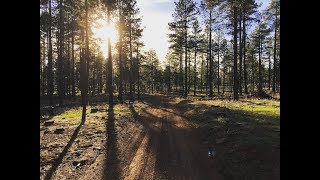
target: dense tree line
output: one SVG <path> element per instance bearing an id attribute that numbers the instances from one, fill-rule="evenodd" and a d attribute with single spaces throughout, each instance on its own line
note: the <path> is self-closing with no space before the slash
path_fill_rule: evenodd
<path id="1" fill-rule="evenodd" d="M 47 98 L 50 105 L 58 103 L 61 107 L 67 99 L 73 101 L 81 94 L 84 113 L 90 97 L 105 96 L 111 106 L 117 101 L 121 103 L 126 99 L 132 100 L 140 98 L 141 93 L 176 92 L 185 97 L 191 94 L 211 97 L 231 93 L 236 101 L 241 95 L 260 94 L 266 91 L 280 92 L 280 7 L 279 0 L 272 0 L 265 10 L 258 11 L 259 4 L 254 0 L 206 0 L 198 4 L 193 0 L 176 0 L 173 21 L 168 24 L 170 32 L 168 36 L 170 47 L 163 65 L 154 50 L 143 51 L 141 16 L 136 0 L 106 0 L 102 1 L 94 0 L 40 0 L 40 97 Z M 99 40 L 94 37 L 91 28 L 92 23 L 99 18 L 105 18 L 109 24 L 112 19 L 118 32 L 118 41 L 111 44 L 109 37 L 108 41 L 108 56 L 104 56 L 98 44 Z"/>
<path id="2" fill-rule="evenodd" d="M 175 2 L 175 11 L 173 15 L 174 20 L 168 24 L 171 32 L 168 36 L 171 44 L 169 54 L 171 65 L 175 60 L 175 68 L 170 67 L 172 75 L 171 81 L 179 83 L 172 83 L 177 87 L 172 89 L 179 90 L 180 94 L 186 97 L 189 93 L 191 83 L 193 82 L 194 95 L 204 93 L 210 97 L 214 97 L 214 89 L 216 94 L 231 92 L 235 100 L 239 100 L 239 96 L 252 94 L 256 94 L 260 97 L 264 96 L 266 90 L 272 90 L 272 92 L 279 92 L 280 88 L 280 62 L 280 43 L 279 39 L 280 35 L 280 5 L 278 0 L 272 0 L 265 10 L 259 11 L 260 4 L 253 0 L 243 0 L 239 1 L 231 0 L 209 0 L 203 1 L 199 4 L 191 0 L 179 0 Z M 193 61 L 187 60 L 192 57 Z M 193 30 L 188 31 L 189 27 Z M 199 25 L 200 19 L 202 23 Z M 201 61 L 197 61 L 200 57 Z M 196 91 L 200 88 L 200 92 Z M 184 58 L 185 63 L 182 62 Z"/>

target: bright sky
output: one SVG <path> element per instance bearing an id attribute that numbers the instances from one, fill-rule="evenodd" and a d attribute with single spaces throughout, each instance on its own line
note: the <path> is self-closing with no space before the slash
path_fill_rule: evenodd
<path id="1" fill-rule="evenodd" d="M 145 28 L 143 32 L 142 40 L 145 44 L 144 50 L 154 49 L 156 52 L 161 63 L 165 61 L 165 57 L 168 51 L 169 47 L 168 38 L 167 34 L 170 33 L 168 29 L 168 23 L 173 21 L 172 15 L 174 11 L 175 7 L 174 2 L 178 0 L 137 0 L 138 7 L 140 8 L 140 14 L 142 17 L 142 24 Z M 113 23 L 111 23 L 111 31 L 106 25 L 106 18 L 101 19 L 97 23 L 102 25 L 102 27 L 98 27 L 94 26 L 92 28 L 96 38 L 98 37 L 102 39 L 100 46 L 105 56 L 107 55 L 107 38 L 111 33 L 111 44 L 117 40 L 117 34 L 115 29 Z M 271 0 L 258 0 L 256 1 L 264 3 L 260 9 L 265 9 L 265 8 Z M 201 0 L 194 0 L 200 5 Z"/>
<path id="2" fill-rule="evenodd" d="M 145 44 L 145 50 L 151 49 L 151 48 L 155 50 L 159 58 L 159 60 L 163 62 L 165 60 L 165 56 L 168 50 L 169 46 L 167 34 L 169 33 L 168 28 L 168 23 L 172 21 L 173 19 L 172 15 L 174 11 L 175 7 L 174 2 L 178 0 L 137 0 L 138 7 L 140 8 L 141 14 L 143 16 L 142 20 L 142 24 L 146 27 L 143 33 L 143 39 L 142 39 Z M 261 9 L 265 9 L 265 8 L 271 0 L 256 0 L 263 3 Z M 199 4 L 200 4 L 200 0 L 194 0 Z"/>

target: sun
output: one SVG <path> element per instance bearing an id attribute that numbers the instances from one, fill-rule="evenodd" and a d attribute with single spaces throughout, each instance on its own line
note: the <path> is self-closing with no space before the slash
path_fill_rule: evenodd
<path id="1" fill-rule="evenodd" d="M 108 56 L 108 39 L 110 36 L 111 45 L 113 49 L 118 38 L 118 34 L 116 28 L 115 29 L 115 24 L 111 21 L 109 26 L 108 26 L 106 18 L 101 19 L 97 19 L 96 21 L 92 23 L 91 29 L 93 33 L 93 36 L 94 38 L 99 40 L 98 43 L 103 54 L 105 58 Z"/>

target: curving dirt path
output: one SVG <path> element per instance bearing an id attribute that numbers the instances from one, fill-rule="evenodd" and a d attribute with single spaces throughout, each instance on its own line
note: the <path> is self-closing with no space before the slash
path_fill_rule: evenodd
<path id="1" fill-rule="evenodd" d="M 113 141 L 113 144 L 109 144 L 113 150 L 106 149 L 106 154 L 99 157 L 96 160 L 88 169 L 85 174 L 79 179 L 124 179 L 128 180 L 147 179 L 163 180 L 168 179 L 180 180 L 213 179 L 218 180 L 224 178 L 217 172 L 216 163 L 214 158 L 208 158 L 207 151 L 207 147 L 200 142 L 196 126 L 192 124 L 182 117 L 177 110 L 170 108 L 163 96 L 154 96 L 150 104 L 140 102 L 127 105 L 133 117 L 125 123 L 117 122 L 123 120 L 115 119 L 112 123 L 116 132 L 109 134 L 107 141 Z"/>
<path id="2" fill-rule="evenodd" d="M 177 110 L 170 108 L 162 96 L 155 96 L 155 99 L 153 99 L 154 105 L 140 103 L 130 104 L 128 106 L 132 115 L 132 119 L 131 123 L 122 124 L 122 128 L 116 127 L 121 125 L 121 123 L 116 123 L 115 127 L 118 131 L 113 135 L 116 140 L 115 146 L 116 150 L 110 151 L 107 150 L 106 156 L 96 160 L 96 161 L 81 179 L 124 179 L 128 180 L 145 179 L 160 179 L 158 180 L 171 179 L 180 180 L 213 179 L 218 180 L 223 178 L 217 171 L 215 159 L 208 157 L 207 147 L 200 142 L 197 130 L 195 126 L 182 117 Z M 100 166 L 104 163 L 104 167 Z"/>

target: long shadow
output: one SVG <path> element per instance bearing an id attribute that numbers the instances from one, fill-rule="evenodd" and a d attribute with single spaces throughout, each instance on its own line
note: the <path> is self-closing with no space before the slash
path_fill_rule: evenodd
<path id="1" fill-rule="evenodd" d="M 132 104 L 131 105 L 130 103 L 129 108 L 133 116 L 134 120 L 144 126 L 144 128 L 148 130 L 148 136 L 150 136 L 151 141 L 147 148 L 149 152 L 155 154 L 156 158 L 155 165 L 155 176 L 161 176 L 157 178 L 164 179 L 168 179 L 168 175 L 167 173 L 170 169 L 169 170 L 167 165 L 169 161 L 171 161 L 169 157 L 169 150 L 164 150 L 164 147 L 170 147 L 169 142 L 169 138 L 168 134 L 166 134 L 162 128 L 158 130 L 150 124 L 159 118 L 150 113 L 145 110 L 147 109 L 141 109 L 141 113 L 142 112 L 147 115 L 140 115 L 135 109 Z M 159 119 L 159 121 L 163 121 L 160 123 L 164 123 L 168 125 L 165 121 Z M 179 171 L 175 171 L 176 174 Z"/>
<path id="2" fill-rule="evenodd" d="M 146 129 L 150 130 L 155 130 L 153 126 L 152 128 L 151 121 L 147 121 L 153 119 L 154 120 L 159 117 L 156 117 L 145 111 L 145 109 L 142 109 L 142 112 L 149 114 L 152 118 L 151 118 L 144 116 L 139 115 L 135 109 L 134 108 L 132 104 L 130 104 L 129 107 L 130 112 L 131 112 L 134 119 L 136 121 L 145 127 Z M 153 131 L 151 131 L 152 134 Z"/>
<path id="3" fill-rule="evenodd" d="M 118 155 L 117 138 L 117 133 L 115 127 L 115 123 L 114 112 L 113 107 L 109 107 L 108 112 L 108 121 L 106 124 L 106 133 L 107 138 L 106 145 L 106 158 L 104 166 L 104 171 L 102 179 L 120 179 L 120 171 Z"/>
<path id="4" fill-rule="evenodd" d="M 77 138 L 79 132 L 81 127 L 85 122 L 83 120 L 78 127 L 77 127 L 72 135 L 70 140 L 58 157 L 53 163 L 51 167 L 46 175 L 44 179 L 46 180 L 50 180 L 51 179 L 54 172 L 56 171 L 57 167 L 61 164 L 62 160 L 66 154 L 76 138 Z"/>
<path id="5" fill-rule="evenodd" d="M 197 179 L 209 179 L 211 170 L 209 166 L 205 166 L 203 162 L 199 164 L 196 156 L 188 157 L 183 155 L 183 150 L 179 149 L 180 145 L 176 145 L 183 142 L 179 142 L 176 136 L 178 134 L 182 135 L 196 132 L 193 130 L 188 130 L 179 128 L 166 119 L 162 119 L 155 115 L 149 112 L 144 108 L 140 111 L 143 115 L 139 115 L 132 105 L 129 105 L 129 108 L 135 120 L 140 123 L 149 130 L 149 134 L 151 141 L 147 148 L 150 152 L 155 154 L 155 173 L 156 177 L 161 179 L 188 178 L 195 178 L 190 176 L 192 173 L 187 171 L 183 166 L 183 158 L 191 158 L 193 162 L 196 162 L 197 164 L 193 164 L 195 166 L 191 169 L 200 177 Z M 152 124 L 156 120 L 161 121 L 162 125 L 161 129 L 155 128 Z M 189 149 L 190 153 L 200 153 L 196 147 L 192 147 L 192 150 Z M 166 111 L 174 115 L 179 115 L 172 112 Z M 154 106 L 154 108 L 161 109 L 161 108 Z"/>

